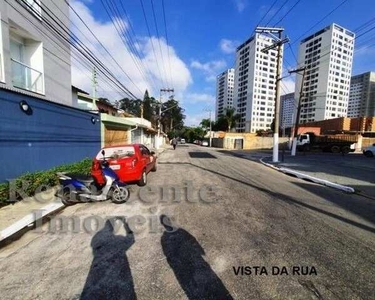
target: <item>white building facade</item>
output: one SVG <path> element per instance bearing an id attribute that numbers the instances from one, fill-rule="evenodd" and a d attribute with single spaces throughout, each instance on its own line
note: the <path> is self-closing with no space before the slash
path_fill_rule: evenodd
<path id="1" fill-rule="evenodd" d="M 281 128 L 286 129 L 284 128 L 289 128 L 294 126 L 296 116 L 297 108 L 297 104 L 295 98 L 295 94 L 293 93 L 289 93 L 281 96 L 280 116 L 280 120 Z"/>
<path id="2" fill-rule="evenodd" d="M 257 33 L 237 48 L 236 53 L 235 83 L 234 92 L 234 106 L 237 112 L 241 117 L 236 126 L 237 132 L 249 132 L 254 133 L 259 130 L 265 130 L 270 129 L 274 117 L 275 103 L 276 82 L 277 60 L 277 49 L 269 50 L 267 54 L 260 51 L 266 47 L 273 44 L 272 38 L 263 34 Z"/>
<path id="3" fill-rule="evenodd" d="M 234 88 L 234 69 L 229 69 L 222 73 L 217 76 L 216 95 L 216 111 L 215 109 L 216 120 L 222 115 L 224 115 L 227 108 L 233 108 Z"/>
<path id="4" fill-rule="evenodd" d="M 347 116 L 347 111 L 349 98 L 349 94 L 353 57 L 354 42 L 355 34 L 348 30 L 336 24 L 331 25 L 302 40 L 299 47 L 298 64 L 298 68 L 306 66 L 306 75 L 303 88 L 303 95 L 301 101 L 301 107 L 300 123 L 303 123 Z M 296 91 L 300 91 L 301 83 L 301 76 L 297 76 L 296 85 Z"/>
<path id="5" fill-rule="evenodd" d="M 375 116 L 375 72 L 367 72 L 362 74 L 354 76 L 351 79 L 349 99 L 348 110 L 348 117 L 353 118 L 364 117 L 368 117 Z"/>
<path id="6" fill-rule="evenodd" d="M 8 1 L 0 0 L 0 14 L 1 18 L 0 31 L 0 87 L 66 105 L 72 106 L 71 77 L 70 46 L 55 34 L 49 30 L 46 21 L 50 22 L 57 28 L 56 23 L 47 15 L 50 14 L 59 23 L 69 28 L 69 9 L 66 1 L 23 0 L 17 0 Z"/>

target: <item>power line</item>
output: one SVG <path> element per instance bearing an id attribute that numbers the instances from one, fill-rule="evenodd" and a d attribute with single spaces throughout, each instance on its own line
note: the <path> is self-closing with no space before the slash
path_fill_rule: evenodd
<path id="1" fill-rule="evenodd" d="M 297 38 L 296 38 L 294 42 L 291 43 L 291 45 L 295 44 L 298 41 L 309 32 L 323 21 L 328 17 L 334 13 L 337 10 L 349 0 L 343 0 L 343 1 L 327 14 L 324 16 L 317 22 L 306 31 Z"/>
<path id="2" fill-rule="evenodd" d="M 126 26 L 123 20 L 122 20 L 120 12 L 115 3 L 115 1 L 109 0 L 108 2 L 112 5 L 113 11 L 116 18 L 116 22 L 120 24 L 122 28 L 120 28 L 121 33 L 117 31 L 124 44 L 128 49 L 128 51 L 132 57 L 133 61 L 136 65 L 141 75 L 145 80 L 148 83 L 147 74 L 151 74 L 144 70 L 146 69 L 143 63 L 140 59 L 140 55 L 139 52 L 126 28 Z M 124 35 L 127 41 L 126 43 L 123 38 L 123 37 Z M 156 90 L 157 88 L 156 83 L 155 86 Z M 131 21 L 128 18 L 129 22 Z M 126 46 L 129 45 L 128 47 Z"/>
<path id="3" fill-rule="evenodd" d="M 256 27 L 258 27 L 260 24 L 272 9 L 278 1 L 279 0 L 275 0 L 271 5 L 267 11 L 263 16 L 258 23 Z M 254 30 L 255 32 L 255 29 Z"/>
<path id="4" fill-rule="evenodd" d="M 72 49 L 77 51 L 88 60 L 95 65 L 95 60 L 93 63 L 92 59 L 96 60 L 97 59 L 85 45 L 81 43 L 81 41 L 72 33 L 70 31 L 68 27 L 63 28 L 61 24 L 63 22 L 57 22 L 56 19 L 60 21 L 52 11 L 51 12 L 55 17 L 56 18 L 52 18 L 50 14 L 42 7 L 38 4 L 39 6 L 46 14 L 49 17 L 71 38 L 79 45 L 79 47 L 74 43 L 66 36 L 65 36 L 55 27 L 46 19 L 44 17 L 43 20 L 48 26 L 50 32 L 55 33 L 66 42 L 72 46 L 74 47 Z M 109 78 L 107 74 L 103 73 L 109 79 L 116 83 L 113 79 Z M 112 76 L 113 78 L 119 82 L 114 76 L 114 75 L 109 72 Z M 82 53 L 82 49 L 86 51 L 86 53 Z M 92 56 L 90 57 L 87 56 L 87 53 Z M 99 60 L 98 63 L 102 64 Z M 33 10 L 35 11 L 34 7 Z"/>
<path id="5" fill-rule="evenodd" d="M 73 12 L 79 19 L 85 27 L 91 34 L 99 44 L 111 58 L 125 75 L 128 77 L 129 77 L 125 71 L 120 65 L 117 61 L 109 51 L 98 38 L 86 23 L 82 18 L 70 4 L 69 1 L 65 0 L 66 3 Z M 75 27 L 87 38 L 84 34 L 79 28 L 78 26 Z M 139 91 L 141 90 L 137 87 L 137 88 Z M 70 20 L 69 16 L 68 19 Z M 74 24 L 73 21 L 72 24 Z"/>
<path id="6" fill-rule="evenodd" d="M 71 55 L 70 48 L 69 46 L 65 46 L 70 49 L 68 50 L 64 47 L 62 47 L 62 45 L 66 44 L 70 45 L 63 40 L 62 40 L 60 36 L 55 36 L 60 43 L 61 41 L 61 46 L 56 40 L 52 39 L 51 34 L 48 34 L 41 29 L 40 26 L 36 26 L 31 20 L 28 16 L 30 15 L 29 13 L 26 15 L 24 14 L 10 3 L 7 3 L 15 10 L 21 15 L 42 35 L 47 39 L 49 39 L 52 43 L 56 45 L 55 49 L 64 55 L 66 54 L 76 60 L 80 64 L 91 71 L 91 66 L 87 67 L 87 63 L 85 66 L 86 61 L 82 61 L 81 59 L 77 59 L 74 55 Z M 63 59 L 45 47 L 43 47 L 43 49 L 61 61 L 70 66 L 70 62 L 68 62 Z M 83 74 L 82 69 L 77 66 L 77 67 Z"/>
<path id="7" fill-rule="evenodd" d="M 375 29 L 375 26 L 374 26 L 362 33 L 349 40 L 345 43 L 344 42 L 342 46 L 345 46 L 353 42 L 358 39 L 366 34 L 371 31 Z M 319 59 L 323 57 L 333 53 L 342 47 L 340 46 L 337 46 L 331 50 L 331 44 L 322 48 L 321 50 L 329 49 L 329 51 L 319 56 Z M 370 20 L 361 25 L 356 29 L 354 31 L 362 32 L 364 29 L 370 26 L 374 23 L 375 23 L 375 18 L 374 18 Z M 307 69 L 308 68 L 313 64 L 316 62 L 312 62 L 306 65 Z M 323 60 L 319 60 L 319 62 L 324 62 L 330 59 L 330 57 L 327 57 L 329 58 Z M 353 57 L 355 53 L 355 49 L 353 52 Z M 297 63 L 298 65 L 298 60 Z"/>
<path id="8" fill-rule="evenodd" d="M 296 7 L 301 0 L 297 0 L 297 2 L 295 2 L 295 3 L 284 15 L 280 20 L 273 25 L 273 27 L 276 27 L 279 23 L 283 21 L 286 16 Z"/>
<path id="9" fill-rule="evenodd" d="M 266 24 L 265 27 L 266 27 L 270 24 L 272 20 L 281 10 L 290 0 L 288 0 L 284 1 L 284 2 L 269 20 Z"/>
<path id="10" fill-rule="evenodd" d="M 157 23 L 153 0 L 151 0 L 151 4 L 153 15 L 154 22 L 156 30 L 158 40 L 159 48 L 162 60 L 162 62 L 164 73 L 166 76 L 166 81 L 169 87 L 171 85 L 168 83 L 168 79 L 167 74 L 165 68 L 164 58 L 161 46 L 160 37 Z"/>
<path id="11" fill-rule="evenodd" d="M 164 0 L 162 0 L 162 5 L 163 15 L 165 31 L 166 40 L 167 44 L 168 62 L 169 65 L 170 81 L 172 85 L 172 89 L 174 87 L 173 80 L 173 78 L 171 70 L 171 62 L 170 58 L 169 43 L 167 28 L 167 26 L 165 10 Z"/>
<path id="12" fill-rule="evenodd" d="M 354 41 L 358 39 L 366 34 L 371 31 L 375 29 L 375 26 L 374 26 L 359 35 L 354 37 L 353 39 L 349 40 L 345 43 L 342 45 L 348 45 L 348 44 L 353 42 L 354 45 Z M 321 58 L 330 54 L 331 54 L 340 48 L 342 47 L 340 46 L 339 48 L 337 45 L 337 47 L 320 56 L 320 58 Z M 322 61 L 326 61 L 330 59 L 328 58 L 326 59 Z M 353 56 L 355 51 L 353 49 Z M 309 64 L 310 65 L 313 63 Z M 321 60 L 320 62 L 322 62 Z"/>
<path id="13" fill-rule="evenodd" d="M 103 2 L 103 0 L 101 0 L 101 2 L 117 33 L 120 39 L 124 45 L 126 50 L 127 50 L 133 62 L 139 73 L 147 83 L 148 80 L 146 78 L 140 67 L 138 62 L 133 52 L 134 49 L 132 48 L 130 43 L 126 34 L 126 27 L 121 18 L 117 16 L 116 10 L 118 13 L 117 7 L 113 4 L 111 0 L 105 2 L 108 4 L 109 11 Z M 142 95 L 142 90 L 141 92 L 139 88 L 139 90 Z M 114 17 L 112 17 L 111 12 L 112 13 Z M 109 12 L 110 9 L 111 13 Z"/>
<path id="14" fill-rule="evenodd" d="M 124 13 L 127 20 L 130 31 L 126 31 L 128 34 L 129 39 L 134 48 L 136 52 L 136 54 L 141 64 L 146 71 L 147 76 L 151 79 L 153 87 L 154 87 L 155 91 L 159 89 L 155 81 L 154 77 L 152 73 L 146 64 L 143 63 L 140 52 L 139 52 L 134 40 L 138 39 L 137 38 L 136 34 L 129 16 L 125 7 L 123 3 L 123 1 L 119 1 L 120 3 L 121 8 Z"/>
<path id="15" fill-rule="evenodd" d="M 289 41 L 288 45 L 291 52 L 296 62 L 296 64 L 298 64 L 298 60 L 291 46 L 290 42 Z"/>
<path id="16" fill-rule="evenodd" d="M 57 34 L 66 41 L 77 50 L 87 59 L 94 65 L 98 65 L 98 70 L 109 79 L 113 81 L 115 84 L 132 97 L 136 98 L 132 92 L 123 85 L 105 65 L 97 58 L 95 54 L 82 43 L 69 29 L 65 29 L 61 24 L 61 20 L 55 16 L 55 18 L 52 17 L 45 8 L 41 6 L 38 2 L 35 2 L 49 18 L 55 22 L 63 31 L 63 32 L 69 36 L 66 36 L 61 32 L 44 17 L 41 17 L 43 21 L 51 30 Z M 34 7 L 30 7 L 33 12 L 37 13 Z M 9 4 L 8 0 L 5 1 Z"/>
<path id="17" fill-rule="evenodd" d="M 81 17 L 76 11 L 69 3 L 67 0 L 65 0 L 66 3 L 69 7 L 84 25 L 91 34 L 95 39 L 102 47 L 120 69 L 122 69 L 121 67 L 111 54 L 92 31 L 89 26 L 85 23 Z M 86 39 L 92 45 L 93 45 L 89 38 L 85 35 L 82 31 L 70 18 L 65 12 L 61 10 L 61 8 L 52 1 L 52 2 L 55 6 L 70 22 Z M 113 83 L 109 82 L 107 78 L 102 78 L 105 82 L 113 87 L 114 87 Z M 79 64 L 83 65 L 82 60 L 75 58 L 73 54 L 72 58 L 76 60 Z M 90 66 L 83 66 L 87 69 L 88 69 L 91 74 L 92 71 L 92 67 Z M 79 68 L 79 69 L 83 74 L 82 69 L 80 69 L 77 64 L 75 67 Z M 116 92 L 121 96 L 121 92 L 117 91 Z M 98 83 L 99 89 L 103 90 Z M 46 5 L 45 7 L 51 11 Z M 70 52 L 67 53 L 70 54 Z M 91 76 L 90 79 L 91 81 Z"/>
<path id="18" fill-rule="evenodd" d="M 143 2 L 143 0 L 140 0 L 141 5 L 143 14 L 147 29 L 150 40 L 150 41 L 155 59 L 155 60 L 159 74 L 161 83 L 165 86 L 164 80 L 161 72 L 157 57 L 151 33 L 150 28 L 148 23 L 146 14 Z"/>
<path id="19" fill-rule="evenodd" d="M 355 40 L 363 36 L 369 32 L 375 29 L 375 26 L 373 26 L 360 34 L 351 40 L 344 44 L 346 45 L 353 42 L 354 44 L 354 40 Z M 367 22 L 359 27 L 357 27 L 361 29 L 358 31 L 361 31 L 370 26 L 371 26 L 371 23 L 375 21 L 375 17 L 374 19 Z M 320 96 L 317 94 L 312 95 L 303 97 L 309 99 L 314 98 L 322 97 L 323 98 L 327 97 L 326 94 L 328 93 L 322 93 L 325 94 Z M 338 47 L 337 47 L 329 51 L 321 56 L 320 57 L 320 58 L 332 53 L 338 49 Z M 313 64 L 311 63 L 306 66 L 307 68 Z M 319 108 L 311 107 L 311 109 L 321 109 Z M 289 43 L 289 46 L 292 52 L 292 50 Z M 285 92 L 284 88 L 282 88 L 284 92 L 285 94 Z M 305 109 L 310 109 L 309 107 Z M 281 82 L 282 84 L 284 83 L 282 82 Z M 304 107 L 305 106 L 301 107 L 304 108 Z"/>

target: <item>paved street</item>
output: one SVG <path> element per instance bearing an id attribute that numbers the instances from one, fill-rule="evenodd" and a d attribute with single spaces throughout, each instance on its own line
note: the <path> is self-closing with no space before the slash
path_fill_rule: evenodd
<path id="1" fill-rule="evenodd" d="M 133 195 L 127 204 L 116 205 L 109 202 L 75 205 L 66 209 L 56 217 L 76 218 L 75 228 L 72 224 L 62 233 L 54 219 L 37 230 L 28 232 L 18 240 L 0 250 L 0 290 L 2 299 L 218 299 L 372 299 L 375 283 L 375 201 L 356 195 L 350 195 L 284 175 L 253 161 L 232 155 L 228 152 L 191 145 L 179 145 L 176 151 L 168 149 L 159 158 L 158 172 L 149 174 L 148 188 L 131 187 Z M 114 221 L 104 221 L 110 217 L 127 217 L 129 228 Z M 88 232 L 90 221 L 96 221 L 103 225 L 98 232 Z M 284 267 L 288 274 L 272 275 Z M 161 215 L 168 216 L 163 218 L 163 225 L 158 221 Z"/>
<path id="2" fill-rule="evenodd" d="M 291 157 L 289 154 L 285 156 L 285 162 L 276 165 L 280 167 L 289 168 L 303 173 L 336 183 L 352 187 L 360 193 L 375 198 L 375 159 L 366 157 L 361 153 L 351 153 L 347 155 L 317 152 L 311 152 L 305 154 L 298 152 L 296 157 Z M 272 162 L 272 158 L 270 157 L 264 160 L 267 162 Z"/>

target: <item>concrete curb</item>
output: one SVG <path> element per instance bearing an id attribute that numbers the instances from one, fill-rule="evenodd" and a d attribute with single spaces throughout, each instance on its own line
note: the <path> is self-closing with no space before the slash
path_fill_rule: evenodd
<path id="1" fill-rule="evenodd" d="M 297 178 L 309 180 L 315 183 L 330 187 L 347 193 L 354 193 L 356 192 L 354 188 L 347 186 L 342 185 L 325 180 L 312 176 L 303 173 L 290 169 L 281 167 L 281 168 L 275 166 L 271 164 L 265 162 L 262 160 L 269 157 L 265 157 L 260 159 L 260 161 L 262 164 L 267 166 L 273 168 L 273 169 L 288 175 L 293 175 L 297 177 Z"/>
<path id="2" fill-rule="evenodd" d="M 46 216 L 58 211 L 58 210 L 62 209 L 65 205 L 61 203 L 52 203 L 47 205 L 40 209 L 42 212 L 37 219 L 34 213 L 30 213 L 24 217 L 1 231 L 0 232 L 0 242 L 1 242 L 10 237 L 14 235 L 23 229 L 33 224 L 37 221 L 44 218 Z"/>
<path id="3" fill-rule="evenodd" d="M 264 157 L 260 159 L 260 162 L 264 165 L 274 169 L 275 170 L 279 171 L 279 168 L 271 164 L 265 162 L 262 160 L 271 156 L 266 156 L 268 157 Z"/>
<path id="4" fill-rule="evenodd" d="M 158 156 L 167 150 L 169 148 L 165 148 L 163 147 L 158 149 L 157 150 L 157 154 Z"/>

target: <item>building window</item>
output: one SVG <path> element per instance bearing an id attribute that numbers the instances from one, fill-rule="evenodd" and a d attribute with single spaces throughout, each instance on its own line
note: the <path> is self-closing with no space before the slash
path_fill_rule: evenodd
<path id="1" fill-rule="evenodd" d="M 18 35 L 17 25 L 10 20 L 9 22 L 14 29 L 10 29 L 10 54 L 12 77 L 12 83 L 14 87 L 30 91 L 41 94 L 44 94 L 44 84 L 43 61 L 43 47 L 41 42 L 27 37 Z"/>

